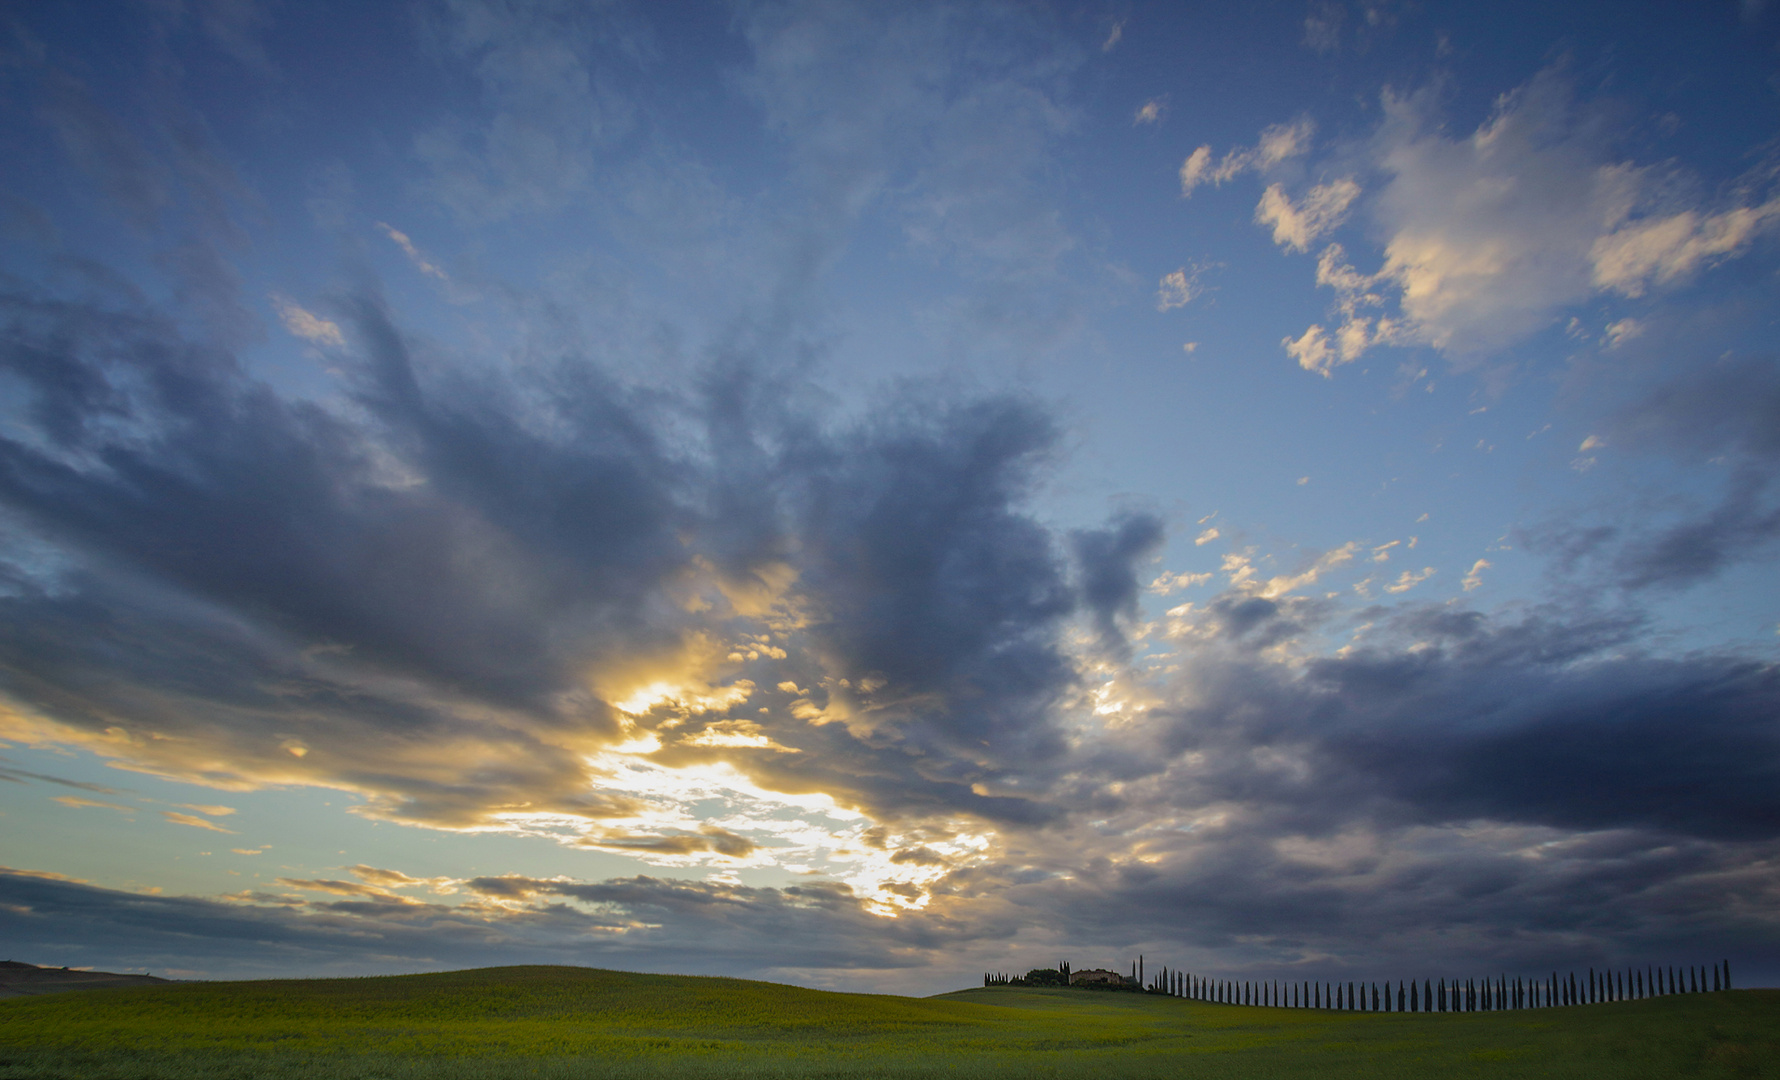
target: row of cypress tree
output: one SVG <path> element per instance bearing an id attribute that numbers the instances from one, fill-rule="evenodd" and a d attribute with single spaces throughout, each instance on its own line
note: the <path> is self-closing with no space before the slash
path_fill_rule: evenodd
<path id="1" fill-rule="evenodd" d="M 1708 966 L 1630 968 L 1561 976 L 1555 971 L 1545 978 L 1499 977 L 1448 981 L 1444 978 L 1375 983 L 1240 981 L 1201 977 L 1165 968 L 1144 988 L 1150 992 L 1218 1003 L 1358 1011 L 1433 1012 L 1543 1008 L 1731 989 L 1730 965 L 1727 960 Z"/>

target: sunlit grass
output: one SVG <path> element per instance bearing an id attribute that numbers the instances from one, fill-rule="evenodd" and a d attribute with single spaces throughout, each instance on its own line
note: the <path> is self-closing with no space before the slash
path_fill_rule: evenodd
<path id="1" fill-rule="evenodd" d="M 65 994 L 0 1002 L 0 1078 L 291 1077 L 342 1078 L 675 1077 L 899 1078 L 1180 1077 L 1773 1077 L 1780 1080 L 1780 991 L 1742 991 L 1527 1012 L 1418 1015 L 1343 1013 L 1215 1005 L 1162 997 L 1056 989 L 978 988 L 928 999 L 830 993 L 758 982 L 547 967 L 523 967 L 387 978 L 219 983 Z"/>

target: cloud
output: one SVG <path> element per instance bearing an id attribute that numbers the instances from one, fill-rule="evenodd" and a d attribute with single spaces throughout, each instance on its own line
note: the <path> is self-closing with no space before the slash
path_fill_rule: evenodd
<path id="1" fill-rule="evenodd" d="M 1165 98 L 1155 98 L 1147 101 L 1135 111 L 1132 125 L 1155 124 L 1164 119 L 1167 111 L 1167 102 Z"/>
<path id="2" fill-rule="evenodd" d="M 1476 560 L 1471 568 L 1462 579 L 1461 583 L 1464 591 L 1469 592 L 1481 587 L 1482 583 L 1481 572 L 1486 569 L 1490 569 L 1493 565 L 1489 560 L 1481 559 Z"/>
<path id="3" fill-rule="evenodd" d="M 1084 603 L 1095 619 L 1103 646 L 1118 652 L 1127 646 L 1120 622 L 1131 622 L 1137 618 L 1140 587 L 1136 574 L 1136 563 L 1154 554 L 1164 542 L 1165 534 L 1162 522 L 1151 514 L 1129 514 L 1105 529 L 1078 531 L 1071 538 L 1081 578 L 1080 590 Z"/>
<path id="4" fill-rule="evenodd" d="M 1346 10 L 1340 3 L 1320 2 L 1313 4 L 1303 23 L 1303 44 L 1317 53 L 1331 53 L 1339 48 L 1342 24 L 1345 20 Z"/>
<path id="5" fill-rule="evenodd" d="M 1301 571 L 1295 574 L 1279 575 L 1263 580 L 1258 577 L 1249 553 L 1234 553 L 1225 556 L 1223 569 L 1228 574 L 1231 590 L 1256 595 L 1264 599 L 1274 599 L 1316 583 L 1325 574 L 1352 561 L 1360 546 L 1357 541 L 1351 541 L 1317 557 Z"/>
<path id="6" fill-rule="evenodd" d="M 134 812 L 136 808 L 113 803 L 88 799 L 77 796 L 53 796 L 51 801 L 74 808 L 106 808 L 128 813 Z"/>
<path id="7" fill-rule="evenodd" d="M 1738 256 L 1780 221 L 1780 198 L 1766 198 L 1746 184 L 1719 208 L 1676 205 L 1686 187 L 1673 168 L 1621 160 L 1613 153 L 1604 110 L 1577 102 L 1565 69 L 1556 65 L 1499 99 L 1490 118 L 1466 137 L 1452 137 L 1440 127 L 1432 93 L 1384 94 L 1384 119 L 1362 154 L 1383 181 L 1373 185 L 1366 211 L 1384 238 L 1382 266 L 1373 274 L 1356 270 L 1339 244 L 1328 247 L 1319 260 L 1318 283 L 1335 289 L 1339 326 L 1332 332 L 1318 325 L 1284 341 L 1285 349 L 1303 368 L 1323 374 L 1378 345 L 1427 344 L 1460 361 L 1519 342 L 1548 326 L 1566 309 L 1605 292 L 1630 297 L 1681 283 L 1718 262 Z M 1265 192 L 1255 216 L 1280 245 L 1302 251 L 1339 224 L 1361 193 L 1352 179 L 1318 185 L 1297 202 L 1277 183 Z M 1192 172 L 1194 183 L 1230 178 L 1210 165 L 1209 150 Z M 1607 335 L 1610 348 L 1636 333 L 1637 320 L 1626 319 Z"/>
<path id="8" fill-rule="evenodd" d="M 124 793 L 118 789 L 88 782 L 76 781 L 0 765 L 0 779 L 21 783 L 33 780 L 100 794 L 115 795 Z"/>
<path id="9" fill-rule="evenodd" d="M 1294 205 L 1280 184 L 1269 185 L 1255 211 L 1255 222 L 1272 227 L 1274 242 L 1291 250 L 1304 251 L 1319 237 L 1341 224 L 1349 208 L 1362 191 L 1352 178 L 1344 178 L 1331 183 L 1312 186 L 1301 204 Z"/>
<path id="10" fill-rule="evenodd" d="M 1199 278 L 1209 268 L 1203 265 L 1196 265 L 1189 271 L 1185 266 L 1166 275 L 1160 280 L 1157 295 L 1157 310 L 1162 312 L 1185 306 L 1202 293 L 1204 287 L 1199 284 Z"/>
<path id="11" fill-rule="evenodd" d="M 1716 462 L 1716 492 L 1711 506 L 1691 500 L 1665 513 L 1643 515 L 1636 524 L 1568 520 L 1527 530 L 1523 539 L 1534 551 L 1554 557 L 1559 572 L 1572 573 L 1588 562 L 1615 584 L 1631 590 L 1686 588 L 1711 579 L 1737 564 L 1771 557 L 1780 538 L 1780 504 L 1773 496 L 1773 464 L 1780 459 L 1780 438 L 1773 433 L 1780 418 L 1780 366 L 1770 356 L 1726 359 L 1660 385 L 1608 418 L 1607 435 L 1589 435 L 1578 449 L 1581 454 L 1611 444 L 1635 455 L 1662 454 L 1690 464 Z"/>
<path id="12" fill-rule="evenodd" d="M 365 816 L 445 828 L 525 831 L 680 865 L 776 851 L 759 822 L 701 831 L 672 785 L 632 792 L 600 753 L 661 754 L 664 768 L 731 767 L 726 789 L 753 806 L 814 789 L 885 818 L 962 812 L 1015 820 L 1054 812 L 1025 795 L 1020 778 L 1042 775 L 1065 749 L 1052 709 L 1077 676 L 1060 638 L 1077 602 L 1061 543 L 1020 509 L 1059 434 L 1047 414 L 1018 399 L 937 400 L 917 387 L 856 422 L 734 411 L 759 389 L 719 379 L 674 407 L 710 415 L 713 452 L 669 448 L 645 399 L 573 363 L 537 374 L 553 421 L 521 424 L 516 389 L 420 359 L 374 295 L 346 296 L 339 310 L 354 329 L 340 362 L 354 409 L 335 412 L 288 400 L 185 341 L 165 320 L 0 296 L 19 328 L 0 359 L 26 385 L 40 437 L 0 444 L 0 499 L 46 534 L 78 538 L 82 578 L 53 590 L 36 585 L 0 598 L 0 681 L 34 707 L 3 718 L 8 731 L 85 747 L 126 766 L 230 791 L 301 782 L 360 792 Z M 1159 526 L 1147 519 L 1083 537 L 1079 553 L 1097 619 L 1116 628 L 1137 588 L 1127 564 Z M 811 692 L 751 701 L 784 681 Z M 715 427 L 735 415 L 765 431 Z M 766 463 L 762 446 L 777 444 L 790 456 Z M 65 463 L 106 457 L 104 470 Z"/>
<path id="13" fill-rule="evenodd" d="M 437 0 L 416 8 L 423 39 L 440 55 L 468 69 L 481 92 L 481 109 L 458 115 L 416 135 L 412 146 L 431 174 L 423 189 L 467 225 L 486 225 L 515 217 L 554 213 L 585 195 L 605 165 L 601 152 L 632 133 L 637 124 L 637 107 L 612 75 L 649 57 L 654 48 L 647 30 L 620 7 L 593 7 L 556 0 L 517 6 L 474 0 Z"/>
<path id="14" fill-rule="evenodd" d="M 201 817 L 174 811 L 163 810 L 159 812 L 162 817 L 171 823 L 218 832 L 233 834 L 235 830 L 227 829 Z"/>
<path id="15" fill-rule="evenodd" d="M 1263 131 L 1256 147 L 1231 150 L 1214 164 L 1209 145 L 1199 147 L 1184 161 L 1178 173 L 1183 197 L 1189 197 L 1194 189 L 1206 183 L 1219 186 L 1247 172 L 1265 172 L 1290 159 L 1308 153 L 1315 125 L 1307 118 L 1301 118 L 1291 123 L 1274 125 Z"/>
<path id="16" fill-rule="evenodd" d="M 332 879 L 298 879 L 279 877 L 277 883 L 294 889 L 351 897 L 359 897 L 376 900 L 406 902 L 406 898 L 401 898 L 376 885 Z"/>
<path id="17" fill-rule="evenodd" d="M 423 274 L 441 281 L 449 281 L 449 277 L 443 270 L 423 256 L 413 243 L 408 235 L 384 223 L 379 222 L 378 226 L 402 251 L 413 265 Z M 290 326 L 290 321 L 287 317 L 285 325 Z"/>
<path id="18" fill-rule="evenodd" d="M 271 299 L 286 330 L 294 336 L 318 345 L 324 345 L 338 348 L 345 346 L 345 340 L 340 328 L 336 323 L 317 317 L 287 298 L 274 293 Z"/>
<path id="19" fill-rule="evenodd" d="M 411 972 L 518 962 L 571 963 L 717 974 L 781 974 L 782 979 L 822 968 L 885 972 L 922 967 L 938 946 L 965 941 L 961 927 L 877 919 L 843 887 L 821 881 L 781 889 L 633 877 L 591 882 L 520 877 L 482 877 L 465 883 L 467 903 L 439 904 L 392 896 L 364 883 L 326 879 L 291 879 L 281 884 L 335 898 L 299 900 L 250 892 L 234 901 L 118 892 L 30 871 L 0 870 L 0 930 L 10 939 L 81 965 L 89 961 L 163 971 L 176 967 L 214 978 Z"/>
<path id="20" fill-rule="evenodd" d="M 1604 332 L 1604 341 L 1608 349 L 1616 349 L 1626 342 L 1642 335 L 1645 326 L 1635 318 L 1627 317 L 1608 324 Z"/>
<path id="21" fill-rule="evenodd" d="M 1729 480 L 1719 504 L 1708 511 L 1628 543 L 1615 560 L 1621 583 L 1632 590 L 1656 586 L 1681 587 L 1711 578 L 1735 562 L 1769 553 L 1780 540 L 1780 506 L 1768 495 L 1773 485 L 1771 475 L 1764 467 L 1749 467 L 1738 470 Z"/>
<path id="22" fill-rule="evenodd" d="M 1028 356 L 1078 332 L 1088 300 L 1068 272 L 1090 254 L 1060 210 L 1059 152 L 1083 119 L 1062 93 L 1060 76 L 1081 66 L 1090 54 L 1056 21 L 1024 10 L 987 6 L 893 7 L 793 4 L 752 7 L 740 25 L 754 62 L 737 82 L 762 114 L 771 137 L 784 139 L 790 166 L 783 189 L 796 197 L 783 208 L 786 223 L 766 240 L 787 272 L 777 286 L 783 298 L 802 298 L 817 271 L 832 264 L 855 238 L 854 227 L 868 215 L 901 233 L 914 255 L 929 258 L 962 281 L 958 295 L 927 313 L 957 344 L 981 355 L 996 347 Z M 759 263 L 759 249 L 741 256 L 749 268 Z"/>
<path id="23" fill-rule="evenodd" d="M 1151 583 L 1148 590 L 1154 593 L 1165 595 L 1181 589 L 1204 584 L 1210 581 L 1215 575 L 1210 572 L 1193 573 L 1183 572 L 1165 572 Z"/>
<path id="24" fill-rule="evenodd" d="M 1652 286 L 1670 284 L 1720 260 L 1740 253 L 1758 235 L 1772 228 L 1780 218 L 1780 197 L 1755 206 L 1743 206 L 1716 213 L 1686 210 L 1664 217 L 1649 217 L 1626 221 L 1615 230 L 1598 238 L 1590 250 L 1593 283 L 1599 288 L 1639 298 Z"/>
<path id="25" fill-rule="evenodd" d="M 1434 567 L 1425 567 L 1420 571 L 1404 570 L 1393 583 L 1385 586 L 1385 592 L 1392 594 L 1399 594 L 1409 590 L 1435 573 Z"/>

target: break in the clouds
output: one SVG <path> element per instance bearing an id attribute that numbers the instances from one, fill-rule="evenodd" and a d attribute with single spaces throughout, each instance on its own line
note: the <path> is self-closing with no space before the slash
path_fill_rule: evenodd
<path id="1" fill-rule="evenodd" d="M 34 12 L 6 23 L 0 134 L 17 171 L 0 200 L 0 793 L 7 819 L 0 926 L 38 961 L 194 974 L 363 972 L 544 959 L 922 991 L 1062 957 L 1117 968 L 1133 952 L 1230 975 L 1405 974 L 1418 963 L 1528 967 L 1730 955 L 1754 978 L 1775 970 L 1780 747 L 1773 472 L 1780 378 L 1768 336 L 1780 211 L 1766 150 L 1779 117 L 1761 52 L 1738 53 L 1701 86 L 1677 81 L 1663 28 L 1628 30 L 1606 12 L 1585 32 L 1457 8 L 1255 11 L 1216 24 L 1161 5 L 1120 14 L 975 5 L 748 4 L 714 9 L 454 2 L 413 6 L 132 8 L 129 34 L 98 33 L 81 11 Z M 1726 50 L 1776 29 L 1729 6 L 1700 35 Z"/>

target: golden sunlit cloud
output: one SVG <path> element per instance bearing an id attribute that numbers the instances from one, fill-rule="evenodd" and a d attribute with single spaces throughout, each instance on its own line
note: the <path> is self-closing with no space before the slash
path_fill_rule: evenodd
<path id="1" fill-rule="evenodd" d="M 118 804 L 88 799 L 77 796 L 52 796 L 50 800 L 73 808 L 106 808 L 128 813 L 133 812 L 135 808 Z"/>
<path id="2" fill-rule="evenodd" d="M 218 832 L 233 834 L 235 830 L 227 829 L 217 825 L 203 818 L 174 811 L 159 811 L 162 817 L 171 823 Z"/>

